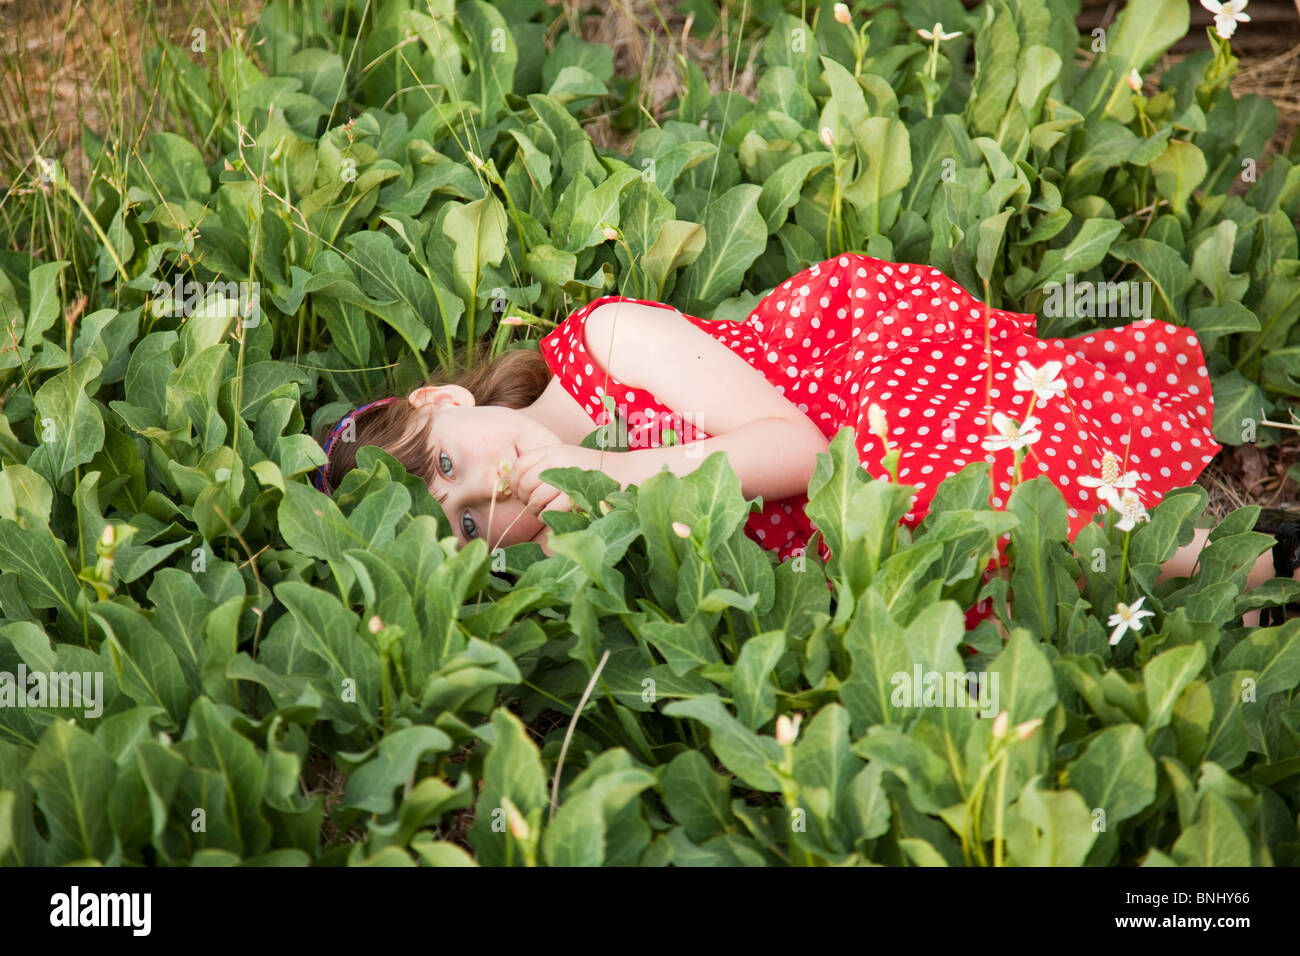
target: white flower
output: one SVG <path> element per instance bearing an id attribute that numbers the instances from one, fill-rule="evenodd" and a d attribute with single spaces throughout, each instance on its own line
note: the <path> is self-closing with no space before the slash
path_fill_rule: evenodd
<path id="1" fill-rule="evenodd" d="M 1139 521 L 1149 521 L 1150 519 L 1146 509 L 1137 495 L 1132 489 L 1126 488 L 1118 499 L 1114 502 L 1114 506 L 1121 512 L 1122 517 L 1117 523 L 1116 527 L 1123 531 L 1131 531 Z"/>
<path id="2" fill-rule="evenodd" d="M 820 131 L 820 135 L 822 142 L 829 148 L 834 146 L 834 134 L 830 127 L 822 127 Z"/>
<path id="3" fill-rule="evenodd" d="M 995 717 L 992 729 L 992 733 L 994 737 L 1000 739 L 1007 736 L 1009 721 L 1009 713 L 1006 711 L 1002 711 Z"/>
<path id="4" fill-rule="evenodd" d="M 1140 92 L 1143 85 L 1142 77 L 1134 67 L 1131 71 L 1127 79 L 1128 84 L 1134 92 Z"/>
<path id="5" fill-rule="evenodd" d="M 691 534 L 692 530 L 690 526 L 681 522 L 673 522 L 671 526 L 675 534 L 682 538 L 688 538 Z"/>
<path id="6" fill-rule="evenodd" d="M 1103 455 L 1100 478 L 1090 475 L 1081 476 L 1077 480 L 1081 485 L 1099 488 L 1098 498 L 1114 507 L 1118 507 L 1119 498 L 1116 489 L 1127 489 L 1135 487 L 1140 474 L 1135 471 L 1131 471 L 1121 477 L 1119 472 L 1120 460 L 1112 451 L 1106 451 Z"/>
<path id="7" fill-rule="evenodd" d="M 1042 433 L 1036 429 L 1040 421 L 1034 416 L 1028 417 L 1023 424 L 1018 425 L 1014 420 L 1000 412 L 993 412 L 993 423 L 999 434 L 992 436 L 987 436 L 983 439 L 982 446 L 986 451 L 994 451 L 1009 448 L 1014 450 L 1029 445 L 1041 438 Z"/>
<path id="8" fill-rule="evenodd" d="M 1141 596 L 1131 605 L 1117 603 L 1116 613 L 1112 614 L 1108 621 L 1108 625 L 1114 628 L 1109 639 L 1110 645 L 1114 646 L 1120 641 L 1127 630 L 1138 632 L 1142 627 L 1141 619 L 1145 616 L 1154 616 L 1154 612 L 1140 608 L 1146 596 Z"/>
<path id="9" fill-rule="evenodd" d="M 944 33 L 941 23 L 936 22 L 932 30 L 918 29 L 918 34 L 924 39 L 933 41 L 937 38 L 941 41 L 946 41 L 961 36 L 962 32 Z"/>
<path id="10" fill-rule="evenodd" d="M 1201 0 L 1201 5 L 1207 10 L 1214 14 L 1215 28 L 1217 35 L 1225 40 L 1229 38 L 1235 33 L 1237 22 L 1248 22 L 1252 19 L 1243 12 L 1248 4 L 1248 0 L 1231 0 L 1221 3 L 1216 0 Z"/>
<path id="11" fill-rule="evenodd" d="M 1064 393 L 1066 389 L 1065 379 L 1057 377 L 1064 365 L 1059 361 L 1049 361 L 1041 367 L 1035 368 L 1029 361 L 1021 360 L 1017 367 L 1014 388 L 1019 391 L 1034 391 L 1040 404 Z"/>
<path id="12" fill-rule="evenodd" d="M 835 3 L 833 8 L 835 20 L 843 24 L 850 24 L 851 20 L 851 14 L 847 5 L 843 3 Z"/>

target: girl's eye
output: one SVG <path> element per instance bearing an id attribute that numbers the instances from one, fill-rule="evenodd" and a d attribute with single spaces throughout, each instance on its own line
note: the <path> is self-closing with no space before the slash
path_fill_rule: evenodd
<path id="1" fill-rule="evenodd" d="M 439 466 L 444 474 L 450 474 L 451 460 L 445 453 L 441 452 L 439 454 Z M 445 467 L 441 464 L 445 460 L 447 463 Z"/>
<path id="2" fill-rule="evenodd" d="M 462 515 L 462 529 L 468 539 L 474 538 L 476 533 L 476 525 L 473 519 L 467 511 Z"/>

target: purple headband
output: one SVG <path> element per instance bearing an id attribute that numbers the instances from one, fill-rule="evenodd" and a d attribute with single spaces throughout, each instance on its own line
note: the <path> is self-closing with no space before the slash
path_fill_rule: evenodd
<path id="1" fill-rule="evenodd" d="M 327 474 L 330 453 L 337 437 L 349 421 L 371 408 L 399 400 L 398 396 L 390 396 L 373 401 L 362 406 L 345 416 L 337 423 L 324 446 L 326 461 L 324 465 L 318 467 L 312 474 L 312 484 L 323 493 L 330 494 L 326 489 Z"/>

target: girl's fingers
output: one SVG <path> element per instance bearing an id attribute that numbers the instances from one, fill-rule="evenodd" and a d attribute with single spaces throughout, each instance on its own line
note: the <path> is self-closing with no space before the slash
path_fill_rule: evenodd
<path id="1" fill-rule="evenodd" d="M 557 489 L 550 485 L 544 483 L 537 486 L 526 501 L 526 509 L 535 516 L 540 516 L 541 512 L 547 508 L 555 498 L 562 494 Z"/>
<path id="2" fill-rule="evenodd" d="M 519 500 L 527 501 L 541 482 L 537 474 L 548 467 L 544 453 L 545 449 L 533 449 L 522 455 L 512 469 L 510 477 L 510 485 L 513 493 Z"/>
<path id="3" fill-rule="evenodd" d="M 566 493 L 560 492 L 547 505 L 543 507 L 543 511 L 554 510 L 573 511 L 573 506 L 569 497 Z"/>

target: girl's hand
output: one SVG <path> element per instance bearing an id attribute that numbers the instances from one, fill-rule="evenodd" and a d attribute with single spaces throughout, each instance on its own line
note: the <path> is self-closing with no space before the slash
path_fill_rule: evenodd
<path id="1" fill-rule="evenodd" d="M 612 462 L 619 458 L 619 454 L 563 443 L 556 443 L 529 450 L 522 455 L 511 469 L 509 484 L 513 495 L 524 504 L 527 511 L 537 517 L 545 510 L 573 510 L 573 504 L 568 495 L 540 479 L 539 474 L 547 469 L 569 467 L 601 471 L 616 478 Z"/>

